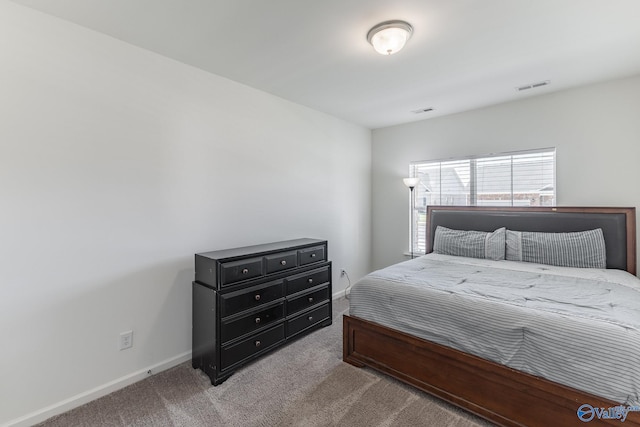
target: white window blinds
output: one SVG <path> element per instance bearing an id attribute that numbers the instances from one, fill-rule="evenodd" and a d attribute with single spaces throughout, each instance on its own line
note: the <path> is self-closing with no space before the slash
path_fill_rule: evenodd
<path id="1" fill-rule="evenodd" d="M 424 253 L 426 246 L 426 206 L 433 205 L 523 206 L 552 206 L 556 204 L 555 195 L 555 148 L 544 149 L 456 159 L 412 162 L 410 166 L 410 176 L 420 178 L 420 182 L 416 187 L 414 192 L 415 202 L 413 236 L 414 247 L 413 252 Z"/>

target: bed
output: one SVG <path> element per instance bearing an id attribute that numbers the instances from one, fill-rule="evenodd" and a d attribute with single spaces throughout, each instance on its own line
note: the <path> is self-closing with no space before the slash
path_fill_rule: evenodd
<path id="1" fill-rule="evenodd" d="M 430 206 L 428 210 L 427 253 L 431 252 L 434 242 L 442 248 L 449 230 L 457 241 L 466 229 L 484 233 L 492 239 L 498 230 L 509 230 L 509 237 L 497 241 L 512 250 L 508 260 L 485 259 L 447 254 L 431 254 L 371 273 L 353 286 L 350 297 L 350 314 L 344 317 L 344 361 L 356 366 L 371 367 L 468 410 L 499 425 L 511 426 L 592 425 L 640 425 L 640 281 L 636 276 L 635 208 L 533 207 L 515 208 Z M 521 262 L 531 255 L 518 240 L 520 252 L 514 252 L 513 238 L 525 240 L 532 237 L 585 235 L 599 229 L 602 246 L 593 251 L 603 256 L 588 260 L 585 269 L 580 258 L 571 260 L 578 268 L 529 262 Z"/>

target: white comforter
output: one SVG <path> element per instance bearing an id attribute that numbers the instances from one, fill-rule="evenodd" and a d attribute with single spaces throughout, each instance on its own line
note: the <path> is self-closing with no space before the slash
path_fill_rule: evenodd
<path id="1" fill-rule="evenodd" d="M 625 404 L 640 404 L 640 278 L 619 270 L 578 269 L 507 261 L 494 261 L 431 254 L 371 273 L 354 285 L 350 295 L 350 314 L 538 376 Z"/>

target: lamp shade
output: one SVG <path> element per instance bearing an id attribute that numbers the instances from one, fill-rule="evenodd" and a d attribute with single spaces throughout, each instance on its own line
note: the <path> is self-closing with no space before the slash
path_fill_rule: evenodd
<path id="1" fill-rule="evenodd" d="M 404 178 L 403 181 L 406 186 L 411 189 L 412 189 L 420 182 L 420 178 L 414 177 L 410 177 L 408 178 Z"/>
<path id="2" fill-rule="evenodd" d="M 401 50 L 412 35 L 413 29 L 411 25 L 403 21 L 386 21 L 375 26 L 368 32 L 367 39 L 377 52 L 384 55 L 390 55 L 396 53 Z"/>

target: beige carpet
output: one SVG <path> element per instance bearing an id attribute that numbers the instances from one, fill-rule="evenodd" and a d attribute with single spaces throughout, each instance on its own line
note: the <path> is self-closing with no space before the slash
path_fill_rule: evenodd
<path id="1" fill-rule="evenodd" d="M 224 383 L 214 388 L 202 372 L 185 363 L 78 408 L 50 419 L 39 425 L 44 427 L 103 426 L 221 426 L 229 427 L 313 426 L 347 426 L 351 427 L 392 426 L 476 427 L 490 424 L 432 397 L 371 370 L 356 368 L 341 361 L 342 351 L 342 315 L 347 309 L 347 301 L 343 299 L 334 302 L 334 324 L 294 342 L 239 370 Z"/>
<path id="2" fill-rule="evenodd" d="M 467 417 L 458 416 L 449 409 L 423 395 L 365 370 L 355 368 L 347 364 L 343 364 L 336 367 L 327 377 L 308 394 L 285 410 L 277 426 L 344 426 L 357 427 L 380 426 L 470 426 L 476 425 Z"/>

